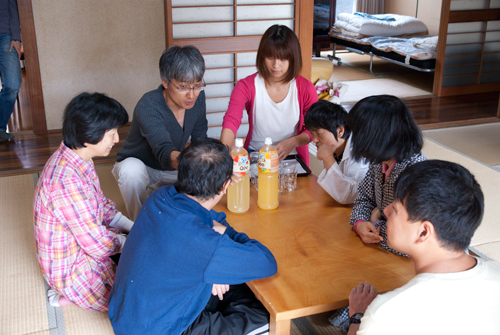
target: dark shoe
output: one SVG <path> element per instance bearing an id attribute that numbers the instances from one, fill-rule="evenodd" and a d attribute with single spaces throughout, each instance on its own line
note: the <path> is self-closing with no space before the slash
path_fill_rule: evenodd
<path id="1" fill-rule="evenodd" d="M 0 139 L 1 141 L 5 141 L 13 139 L 16 136 L 12 135 L 14 134 L 8 133 L 5 131 L 0 131 Z"/>

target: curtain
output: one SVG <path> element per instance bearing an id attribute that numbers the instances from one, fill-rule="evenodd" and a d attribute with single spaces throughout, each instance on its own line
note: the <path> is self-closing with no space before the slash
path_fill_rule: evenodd
<path id="1" fill-rule="evenodd" d="M 385 6 L 385 0 L 357 0 L 356 9 L 357 12 L 360 12 L 370 14 L 384 14 Z"/>

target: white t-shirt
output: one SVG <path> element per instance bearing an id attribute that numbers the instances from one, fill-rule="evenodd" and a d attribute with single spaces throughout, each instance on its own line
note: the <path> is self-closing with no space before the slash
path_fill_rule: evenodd
<path id="1" fill-rule="evenodd" d="M 351 154 L 352 149 L 351 144 L 353 135 L 351 134 L 347 141 L 340 164 L 334 163 L 329 170 L 323 169 L 317 180 L 318 184 L 338 202 L 342 204 L 352 204 L 354 201 L 358 194 L 358 186 L 365 176 L 369 167 L 369 162 L 363 158 L 359 161 L 354 160 Z"/>
<path id="2" fill-rule="evenodd" d="M 468 335 L 475 334 L 487 335 L 500 334 L 500 263 L 496 261 L 477 258 L 477 265 L 473 268 L 464 272 L 441 274 L 426 273 L 417 275 L 404 286 L 388 293 L 380 295 L 369 305 L 363 318 L 357 335 L 389 335 L 393 334 L 402 335 L 423 334 L 427 335 L 436 334 Z"/>
<path id="3" fill-rule="evenodd" d="M 289 91 L 284 100 L 278 103 L 274 102 L 269 96 L 266 89 L 264 80 L 258 73 L 255 78 L 255 86 L 256 92 L 254 100 L 253 115 L 253 129 L 251 141 L 249 145 L 250 149 L 258 150 L 263 146 L 266 137 L 271 137 L 274 146 L 284 140 L 297 135 L 300 117 L 300 109 L 298 99 L 297 87 L 295 79 L 291 80 Z M 295 148 L 290 154 L 297 154 Z"/>

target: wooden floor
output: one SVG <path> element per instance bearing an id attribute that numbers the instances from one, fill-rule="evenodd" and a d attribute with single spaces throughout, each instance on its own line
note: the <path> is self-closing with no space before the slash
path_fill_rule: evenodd
<path id="1" fill-rule="evenodd" d="M 492 93 L 440 98 L 416 98 L 404 99 L 406 103 L 422 130 L 500 121 L 497 116 L 498 112 L 499 93 Z M 61 131 L 52 131 L 45 135 L 41 136 L 26 132 L 17 133 L 13 141 L 0 142 L 0 177 L 38 172 L 42 170 L 47 160 L 60 144 L 62 140 Z M 123 144 L 129 130 L 129 125 L 119 130 L 120 141 L 112 150 L 108 157 L 97 158 L 93 161 L 97 165 L 113 164 L 117 153 Z M 353 105 L 343 107 L 349 110 Z"/>

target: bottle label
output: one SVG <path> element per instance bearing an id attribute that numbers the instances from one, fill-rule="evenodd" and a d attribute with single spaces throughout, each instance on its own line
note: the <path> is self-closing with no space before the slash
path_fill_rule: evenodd
<path id="1" fill-rule="evenodd" d="M 279 168 L 279 157 L 277 151 L 260 151 L 259 154 L 259 160 L 258 164 L 259 172 L 270 173 L 278 172 Z"/>
<path id="2" fill-rule="evenodd" d="M 244 154 L 240 155 L 232 155 L 233 161 L 233 173 L 238 176 L 242 177 L 249 173 L 250 168 L 249 159 L 247 154 Z"/>

